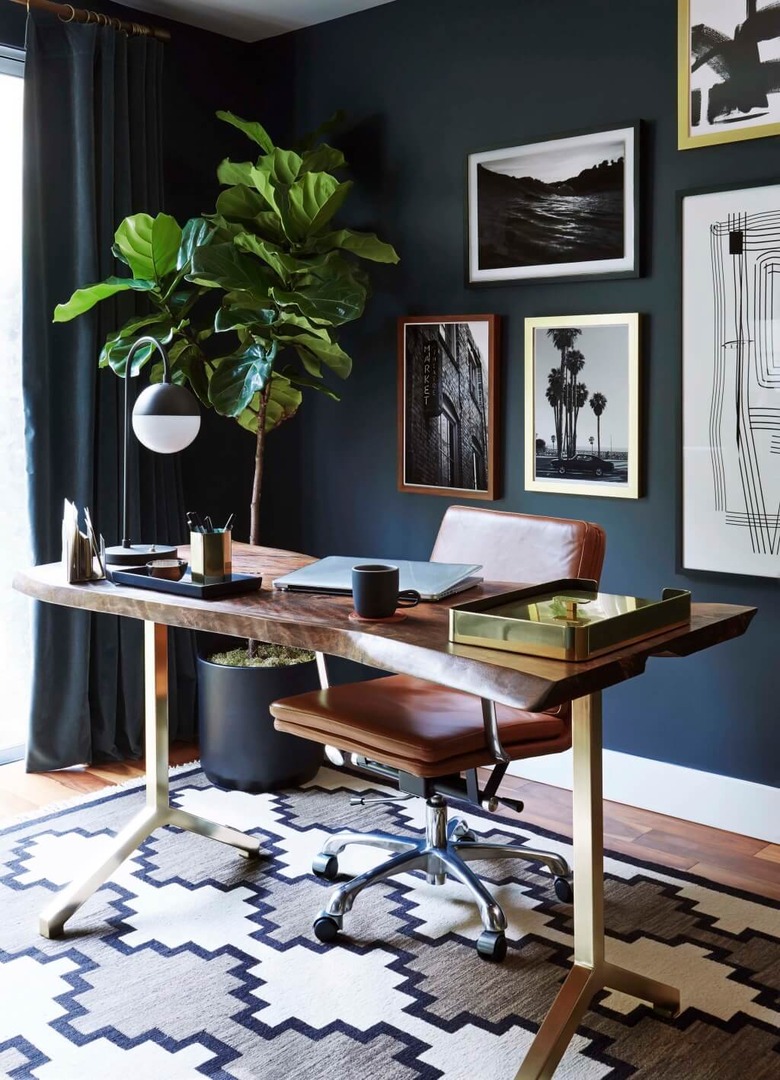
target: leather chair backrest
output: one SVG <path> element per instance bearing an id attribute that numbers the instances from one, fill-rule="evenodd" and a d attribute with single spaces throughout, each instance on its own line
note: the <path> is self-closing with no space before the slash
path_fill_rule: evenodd
<path id="1" fill-rule="evenodd" d="M 542 517 L 463 506 L 450 506 L 444 515 L 431 556 L 432 561 L 482 564 L 485 581 L 501 581 L 531 584 L 563 578 L 578 577 L 599 580 L 604 559 L 606 536 L 600 525 L 583 521 Z"/>

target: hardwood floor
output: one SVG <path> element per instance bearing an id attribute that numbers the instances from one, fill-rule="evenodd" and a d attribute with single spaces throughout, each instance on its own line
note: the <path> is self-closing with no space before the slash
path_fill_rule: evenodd
<path id="1" fill-rule="evenodd" d="M 702 877 L 780 901 L 780 846 L 619 804 L 605 802 L 605 847 L 633 858 L 660 864 L 671 869 L 685 870 Z M 61 770 L 42 774 L 25 774 L 22 761 L 0 766 L 0 826 L 18 815 L 32 812 L 82 793 L 88 793 L 143 775 L 143 760 Z M 566 790 L 515 778 L 507 778 L 501 788 L 508 796 L 525 801 L 525 811 L 519 816 L 502 807 L 500 813 L 571 837 L 571 794 Z M 193 743 L 176 743 L 171 748 L 171 764 L 185 764 L 198 758 L 198 745 Z"/>

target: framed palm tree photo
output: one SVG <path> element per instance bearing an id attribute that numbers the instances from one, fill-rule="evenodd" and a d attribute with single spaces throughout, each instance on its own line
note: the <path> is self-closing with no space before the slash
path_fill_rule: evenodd
<path id="1" fill-rule="evenodd" d="M 777 0 L 678 0 L 678 148 L 684 149 L 780 134 L 780 5 Z"/>
<path id="2" fill-rule="evenodd" d="M 471 153 L 467 165 L 468 212 L 467 233 L 468 284 L 512 282 L 519 280 L 569 280 L 639 276 L 639 121 L 628 125 L 553 137 L 544 140 Z"/>
<path id="3" fill-rule="evenodd" d="M 527 318 L 525 324 L 525 490 L 621 498 L 639 498 L 639 314 L 638 313 Z"/>

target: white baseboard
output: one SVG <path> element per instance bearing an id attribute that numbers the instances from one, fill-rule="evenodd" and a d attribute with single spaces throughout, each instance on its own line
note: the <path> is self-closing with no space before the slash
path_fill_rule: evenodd
<path id="1" fill-rule="evenodd" d="M 780 789 L 752 782 L 634 756 L 606 749 L 603 754 L 603 786 L 605 799 L 774 843 L 780 843 Z M 568 752 L 512 762 L 508 771 L 512 775 L 568 789 L 572 788 L 572 755 Z"/>

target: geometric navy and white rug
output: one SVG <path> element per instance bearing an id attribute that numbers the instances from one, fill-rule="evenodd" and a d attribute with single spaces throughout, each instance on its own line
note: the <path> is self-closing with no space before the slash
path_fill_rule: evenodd
<path id="1" fill-rule="evenodd" d="M 310 863 L 327 834 L 345 827 L 412 832 L 422 807 L 417 800 L 363 808 L 349 807 L 348 792 L 372 790 L 366 781 L 325 769 L 303 790 L 261 795 L 216 790 L 196 767 L 187 766 L 172 775 L 173 800 L 183 808 L 262 837 L 265 859 L 248 862 L 220 843 L 170 828 L 158 830 L 69 921 L 64 938 L 52 941 L 37 936 L 37 914 L 143 803 L 143 788 L 136 782 L 0 830 L 0 1076 L 49 1080 L 174 1080 L 204 1076 L 245 1080 L 434 1080 L 501 1080 L 512 1077 L 568 969 L 571 953 L 571 909 L 557 902 L 547 877 L 510 861 L 478 864 L 509 918 L 507 959 L 500 966 L 482 962 L 474 949 L 480 921 L 457 882 L 432 887 L 416 874 L 373 886 L 359 897 L 336 946 L 319 943 L 310 928 L 332 885 L 310 875 Z M 588 1011 L 555 1076 L 580 1080 L 708 1080 L 775 1080 L 780 1074 L 780 905 L 621 857 L 606 857 L 607 954 L 610 960 L 681 987 L 683 1012 L 672 1022 L 622 994 L 603 993 Z M 568 842 L 541 830 L 476 812 L 467 817 L 478 834 L 570 853 Z M 383 852 L 353 847 L 340 856 L 340 869 L 354 873 L 385 857 Z"/>

